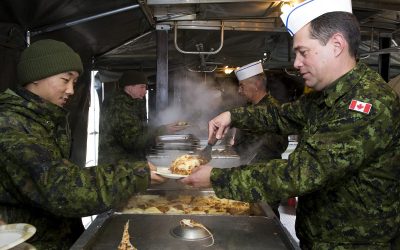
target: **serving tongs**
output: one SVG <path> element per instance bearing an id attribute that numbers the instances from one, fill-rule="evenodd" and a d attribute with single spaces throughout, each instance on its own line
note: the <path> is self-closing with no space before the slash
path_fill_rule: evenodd
<path id="1" fill-rule="evenodd" d="M 203 165 L 211 161 L 212 157 L 212 148 L 216 143 L 218 140 L 215 136 L 208 140 L 207 146 L 198 152 L 199 157 L 201 161 L 202 166 Z"/>

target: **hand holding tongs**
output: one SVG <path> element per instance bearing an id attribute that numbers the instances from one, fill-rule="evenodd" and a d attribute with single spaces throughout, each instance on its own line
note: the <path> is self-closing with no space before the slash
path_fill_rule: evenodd
<path id="1" fill-rule="evenodd" d="M 199 157 L 200 157 L 202 161 L 202 165 L 203 165 L 209 162 L 212 158 L 211 153 L 212 155 L 212 148 L 216 143 L 218 140 L 214 135 L 208 142 L 207 146 L 203 149 L 199 151 Z"/>

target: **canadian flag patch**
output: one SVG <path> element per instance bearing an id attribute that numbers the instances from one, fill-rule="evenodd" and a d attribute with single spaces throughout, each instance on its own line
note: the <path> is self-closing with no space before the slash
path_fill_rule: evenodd
<path id="1" fill-rule="evenodd" d="M 372 107 L 372 104 L 363 102 L 356 100 L 352 100 L 349 106 L 349 109 L 352 110 L 367 114 L 369 114 L 370 111 Z"/>

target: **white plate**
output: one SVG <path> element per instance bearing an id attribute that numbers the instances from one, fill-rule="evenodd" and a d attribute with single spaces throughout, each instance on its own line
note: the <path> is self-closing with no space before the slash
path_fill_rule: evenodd
<path id="1" fill-rule="evenodd" d="M 35 234 L 36 230 L 37 229 L 33 226 L 29 224 L 19 223 L 15 224 L 10 224 L 0 225 L 0 250 L 5 250 L 13 247 L 25 241 Z"/>
<path id="2" fill-rule="evenodd" d="M 175 179 L 179 179 L 187 177 L 188 175 L 173 174 L 169 169 L 170 168 L 157 168 L 157 171 L 154 172 L 157 173 L 157 174 L 166 178 Z"/>

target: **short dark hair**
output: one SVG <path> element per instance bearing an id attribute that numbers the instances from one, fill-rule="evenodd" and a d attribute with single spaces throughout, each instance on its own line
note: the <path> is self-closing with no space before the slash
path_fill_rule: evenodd
<path id="1" fill-rule="evenodd" d="M 267 77 L 264 72 L 261 73 L 254 76 L 255 79 L 259 79 L 262 83 L 262 86 L 266 92 L 268 90 L 267 87 L 268 83 L 267 85 Z"/>
<path id="2" fill-rule="evenodd" d="M 310 26 L 310 37 L 319 40 L 322 45 L 326 45 L 328 41 L 335 33 L 339 32 L 343 34 L 345 38 L 349 45 L 349 53 L 356 58 L 358 51 L 361 39 L 359 22 L 356 18 L 352 13 L 344 12 L 331 12 L 322 15 L 311 21 Z"/>

